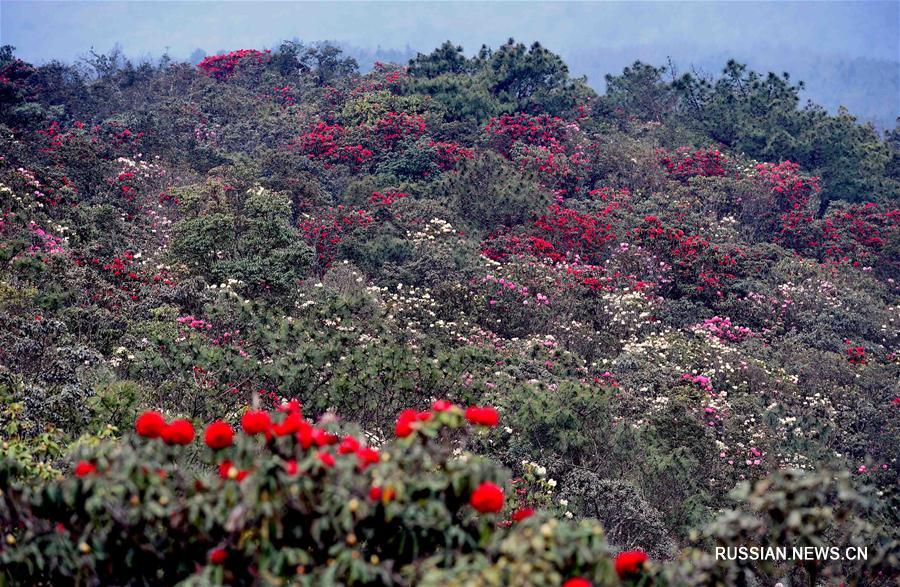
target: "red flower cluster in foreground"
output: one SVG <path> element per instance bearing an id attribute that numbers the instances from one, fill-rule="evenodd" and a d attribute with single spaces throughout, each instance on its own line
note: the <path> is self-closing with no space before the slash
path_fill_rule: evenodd
<path id="1" fill-rule="evenodd" d="M 161 438 L 166 444 L 175 445 L 187 445 L 193 441 L 195 434 L 194 428 L 190 421 L 183 419 L 179 419 L 167 424 L 160 413 L 152 411 L 143 412 L 135 421 L 135 430 L 139 435 L 149 439 Z"/>
<path id="2" fill-rule="evenodd" d="M 213 449 L 217 450 L 225 448 L 232 445 L 234 438 L 234 432 L 231 426 L 227 423 L 220 420 L 211 424 L 206 428 L 204 438 L 206 445 Z"/>
<path id="3" fill-rule="evenodd" d="M 294 401 L 283 406 L 284 418 L 276 423 L 268 412 L 249 410 L 241 417 L 241 428 L 247 436 L 264 435 L 267 442 L 277 437 L 293 436 L 303 449 L 317 448 L 315 455 L 321 467 L 328 469 L 335 467 L 340 456 L 355 456 L 358 470 L 362 471 L 380 462 L 381 455 L 378 450 L 364 445 L 358 438 L 347 434 L 341 438 L 313 425 L 303 417 L 299 402 Z M 497 410 L 487 406 L 471 406 L 464 411 L 446 399 L 434 401 L 431 411 L 404 410 L 399 415 L 395 429 L 398 437 L 404 438 L 416 432 L 419 423 L 431 421 L 438 415 L 444 415 L 457 427 L 464 417 L 471 424 L 490 427 L 498 425 L 499 417 Z M 167 423 L 160 412 L 145 411 L 136 418 L 135 427 L 136 434 L 149 439 L 163 439 L 167 444 L 187 445 L 194 441 L 194 427 L 189 421 L 182 419 Z M 504 508 L 504 490 L 494 482 L 484 481 L 470 494 L 469 503 L 478 513 L 498 513 Z M 231 447 L 235 440 L 235 431 L 229 423 L 219 420 L 207 425 L 204 434 L 205 445 L 217 451 Z M 223 459 L 218 466 L 219 477 L 224 480 L 243 481 L 252 471 L 238 468 L 230 459 Z M 93 463 L 82 461 L 74 469 L 75 476 L 84 477 L 96 473 L 97 469 Z M 521 521 L 535 514 L 533 508 L 521 508 L 512 514 L 512 520 Z M 225 561 L 226 552 L 211 551 L 210 562 L 217 565 Z M 291 476 L 298 472 L 297 460 L 287 460 L 283 469 Z M 388 500 L 381 488 L 373 487 L 369 495 L 374 500 Z"/>
<path id="4" fill-rule="evenodd" d="M 148 438 L 160 438 L 166 426 L 165 418 L 159 413 L 154 411 L 146 411 L 137 418 L 135 424 L 135 431 L 141 436 Z"/>
<path id="5" fill-rule="evenodd" d="M 265 434 L 271 429 L 272 423 L 268 412 L 262 411 L 248 411 L 243 416 L 241 420 L 241 425 L 244 432 L 249 435 Z"/>
<path id="6" fill-rule="evenodd" d="M 461 471 L 447 466 L 448 473 L 459 472 L 447 486 L 435 485 L 432 479 L 412 479 L 398 484 L 391 480 L 402 474 L 439 474 L 452 457 L 443 432 L 464 431 L 468 423 L 494 427 L 499 420 L 496 409 L 484 405 L 464 409 L 446 399 L 437 399 L 428 411 L 404 410 L 398 419 L 398 428 L 405 426 L 412 438 L 388 443 L 383 452 L 366 445 L 365 438 L 354 434 L 339 435 L 304 418 L 299 401 L 284 403 L 275 411 L 248 410 L 242 415 L 239 427 L 220 419 L 206 426 L 203 437 L 211 451 L 206 455 L 210 470 L 191 479 L 186 471 L 175 474 L 178 451 L 152 442 L 120 462 L 116 457 L 78 462 L 73 471 L 74 483 L 88 491 L 108 482 L 156 482 L 156 478 L 169 480 L 178 495 L 192 491 L 197 504 L 218 503 L 216 488 L 235 494 L 256 491 L 272 492 L 272 514 L 266 513 L 270 503 L 260 495 L 261 516 L 279 516 L 283 507 L 307 524 L 349 511 L 355 515 L 353 522 L 360 528 L 376 528 L 392 519 L 410 520 L 420 515 L 424 492 L 443 502 L 451 514 L 474 532 L 500 530 L 518 523 L 534 528 L 535 509 L 515 500 L 527 492 L 524 487 L 506 491 L 483 462 Z M 223 536 L 205 535 L 195 540 L 198 566 L 225 567 L 228 573 L 253 564 L 254 544 L 245 549 L 244 528 L 257 527 L 252 513 L 246 524 Z M 194 441 L 194 427 L 184 419 L 168 422 L 159 412 L 145 411 L 136 418 L 135 429 L 141 437 L 187 444 Z M 647 557 L 641 552 L 629 552 L 617 556 L 614 569 L 625 581 L 640 580 Z M 590 584 L 584 575 L 599 563 L 561 562 L 566 585 L 577 587 Z M 233 506 L 225 504 L 214 513 L 225 520 Z M 269 542 L 266 547 L 275 550 L 294 546 L 290 543 Z M 347 544 L 353 546 L 358 537 L 350 532 Z M 319 503 L 318 494 L 334 491 Z M 162 459 L 162 464 L 153 465 L 153 455 Z M 439 536 L 434 549 L 443 547 Z M 184 524 L 183 518 L 174 519 L 172 523 Z M 199 518 L 209 515 L 205 509 Z M 293 505 L 300 498 L 302 506 Z M 179 507 L 193 507 L 193 502 Z M 131 504 L 140 507 L 132 497 Z"/>
<path id="7" fill-rule="evenodd" d="M 209 562 L 214 565 L 223 565 L 227 559 L 227 551 L 221 548 L 217 548 L 210 552 L 209 557 Z"/>
<path id="8" fill-rule="evenodd" d="M 82 478 L 88 476 L 97 472 L 97 468 L 95 464 L 85 461 L 80 461 L 74 469 L 74 474 L 78 477 Z"/>
<path id="9" fill-rule="evenodd" d="M 481 407 L 473 406 L 468 408 L 465 413 L 466 419 L 472 424 L 490 427 L 498 426 L 499 421 L 499 415 L 496 409 L 489 407 Z"/>
<path id="10" fill-rule="evenodd" d="M 411 409 L 406 409 L 401 412 L 395 425 L 395 433 L 398 437 L 403 438 L 410 436 L 415 430 L 414 426 L 417 422 L 429 420 L 433 415 L 428 411 L 421 412 Z"/>
<path id="11" fill-rule="evenodd" d="M 165 443 L 172 445 L 187 445 L 194 441 L 195 433 L 194 428 L 190 421 L 183 419 L 179 419 L 170 423 L 163 429 L 162 438 Z"/>
<path id="12" fill-rule="evenodd" d="M 616 556 L 614 564 L 615 570 L 619 577 L 624 579 L 638 575 L 641 571 L 648 558 L 647 554 L 641 551 L 633 550 L 635 551 L 625 551 L 620 553 Z"/>
<path id="13" fill-rule="evenodd" d="M 432 411 L 419 411 L 412 409 L 403 410 L 399 415 L 395 425 L 395 434 L 402 439 L 409 436 L 417 429 L 417 423 L 431 420 L 435 414 L 452 411 L 458 409 L 450 402 L 444 399 L 435 401 L 432 407 Z M 464 415 L 467 421 L 471 424 L 488 427 L 495 427 L 499 422 L 499 415 L 496 409 L 486 406 L 482 407 L 472 406 L 465 410 Z"/>
<path id="14" fill-rule="evenodd" d="M 472 494 L 470 500 L 470 505 L 480 513 L 497 513 L 502 510 L 504 502 L 504 497 L 503 490 L 497 485 L 491 482 L 482 482 L 479 486 Z"/>

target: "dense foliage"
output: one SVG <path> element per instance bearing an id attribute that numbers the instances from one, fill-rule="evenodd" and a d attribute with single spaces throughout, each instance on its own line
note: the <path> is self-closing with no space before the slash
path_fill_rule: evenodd
<path id="1" fill-rule="evenodd" d="M 897 206 L 900 157 L 896 132 L 883 139 L 848 115 L 802 106 L 788 77 L 756 74 L 730 62 L 720 79 L 666 78 L 666 72 L 637 62 L 597 95 L 544 46 L 510 43 L 468 57 L 450 42 L 404 66 L 381 63 L 365 76 L 334 47 L 287 43 L 272 51 L 240 50 L 185 63 L 132 64 L 111 53 L 77 66 L 24 64 L 9 47 L 0 51 L 0 367 L 0 584 L 216 584 L 617 585 L 893 584 L 898 578 L 900 211 Z M 713 547 L 751 546 L 867 546 L 868 559 L 789 563 L 716 560 Z"/>

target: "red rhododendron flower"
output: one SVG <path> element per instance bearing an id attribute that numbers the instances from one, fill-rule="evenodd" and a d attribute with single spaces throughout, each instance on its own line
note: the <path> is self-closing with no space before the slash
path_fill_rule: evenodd
<path id="1" fill-rule="evenodd" d="M 135 422 L 135 430 L 138 435 L 147 438 L 159 438 L 162 434 L 166 426 L 165 420 L 160 413 L 153 411 L 146 411 L 139 415 Z"/>
<path id="2" fill-rule="evenodd" d="M 302 415 L 301 404 L 297 399 L 292 399 L 289 401 L 284 403 L 278 407 L 278 412 L 289 413 L 296 413 Z"/>
<path id="3" fill-rule="evenodd" d="M 314 433 L 315 431 L 311 424 L 304 420 L 301 424 L 296 436 L 297 440 L 304 449 L 309 449 L 314 442 Z"/>
<path id="4" fill-rule="evenodd" d="M 493 407 L 479 407 L 473 406 L 466 409 L 465 417 L 470 423 L 478 425 L 492 427 L 497 425 L 499 421 L 499 414 Z"/>
<path id="5" fill-rule="evenodd" d="M 174 421 L 166 426 L 162 433 L 162 438 L 167 444 L 174 445 L 188 445 L 193 441 L 195 434 L 194 428 L 190 421 L 184 419 L 180 419 Z"/>
<path id="6" fill-rule="evenodd" d="M 584 578 L 580 577 L 575 577 L 567 580 L 563 583 L 562 587 L 591 587 L 591 582 Z"/>
<path id="7" fill-rule="evenodd" d="M 433 415 L 430 411 L 419 412 L 412 409 L 404 409 L 398 417 L 395 427 L 395 432 L 397 436 L 402 438 L 410 435 L 414 429 L 413 424 L 419 421 L 426 421 L 431 419 Z"/>
<path id="8" fill-rule="evenodd" d="M 359 469 L 363 470 L 370 465 L 379 463 L 380 455 L 377 450 L 369 447 L 363 447 L 356 452 Z"/>
<path id="9" fill-rule="evenodd" d="M 228 479 L 232 478 L 232 470 L 234 471 L 233 475 L 236 476 L 237 470 L 233 465 L 233 463 L 229 460 L 224 460 L 219 466 L 218 470 L 220 478 L 224 479 Z"/>
<path id="10" fill-rule="evenodd" d="M 262 52 L 252 49 L 241 49 L 222 54 L 207 56 L 196 66 L 212 77 L 218 80 L 226 80 L 234 73 L 239 64 L 252 60 L 258 63 L 262 61 L 268 52 Z"/>
<path id="11" fill-rule="evenodd" d="M 232 462 L 228 460 L 224 460 L 219 466 L 219 470 L 218 470 L 220 478 L 227 480 L 235 480 L 239 482 L 244 480 L 249 475 L 249 471 L 241 470 L 234 466 Z"/>
<path id="12" fill-rule="evenodd" d="M 339 446 L 338 451 L 341 454 L 349 454 L 356 453 L 360 448 L 360 444 L 358 440 L 353 437 L 348 435 L 344 437 Z"/>
<path id="13" fill-rule="evenodd" d="M 614 564 L 616 572 L 620 578 L 625 578 L 639 573 L 643 565 L 648 559 L 647 554 L 642 551 L 633 550 L 635 551 L 625 551 L 620 553 L 616 556 Z"/>
<path id="14" fill-rule="evenodd" d="M 271 427 L 274 434 L 278 436 L 283 436 L 296 433 L 302 428 L 303 418 L 300 413 L 293 412 L 288 414 L 280 424 L 275 424 Z"/>
<path id="15" fill-rule="evenodd" d="M 264 434 L 270 430 L 271 426 L 271 420 L 268 413 L 263 411 L 248 411 L 242 416 L 241 425 L 244 432 L 249 435 Z"/>
<path id="16" fill-rule="evenodd" d="M 334 455 L 329 452 L 325 451 L 320 451 L 316 454 L 318 459 L 326 468 L 332 468 L 335 464 L 335 459 Z"/>
<path id="17" fill-rule="evenodd" d="M 299 470 L 297 460 L 292 459 L 285 462 L 285 471 L 287 474 L 292 476 L 297 474 Z"/>
<path id="18" fill-rule="evenodd" d="M 660 165 L 666 169 L 670 176 L 675 179 L 685 181 L 691 177 L 713 177 L 727 175 L 726 167 L 730 164 L 718 150 L 712 147 L 698 150 L 692 152 L 688 147 L 681 147 L 673 154 L 660 152 Z"/>
<path id="19" fill-rule="evenodd" d="M 382 501 L 383 504 L 391 501 L 395 498 L 396 494 L 395 490 L 391 487 L 384 488 L 373 486 L 369 492 L 369 498 L 373 501 Z"/>
<path id="20" fill-rule="evenodd" d="M 234 432 L 230 424 L 220 420 L 212 423 L 205 429 L 205 443 L 212 449 L 217 450 L 225 448 L 233 444 Z"/>
<path id="21" fill-rule="evenodd" d="M 443 399 L 433 402 L 432 409 L 436 412 L 441 412 L 448 411 L 453 408 L 453 404 L 450 401 Z"/>
<path id="22" fill-rule="evenodd" d="M 97 467 L 93 463 L 86 461 L 81 461 L 75 466 L 74 473 L 77 477 L 82 478 L 97 472 Z"/>
<path id="23" fill-rule="evenodd" d="M 211 551 L 209 555 L 209 562 L 214 565 L 222 565 L 225 563 L 228 554 L 226 550 L 221 548 L 218 548 Z"/>
<path id="24" fill-rule="evenodd" d="M 517 510 L 510 516 L 513 521 L 519 522 L 528 518 L 535 514 L 535 510 L 529 507 L 525 507 Z"/>
<path id="25" fill-rule="evenodd" d="M 332 445 L 338 443 L 338 438 L 335 434 L 328 433 L 325 429 L 317 428 L 312 430 L 312 439 L 316 446 L 321 447 Z"/>
<path id="26" fill-rule="evenodd" d="M 501 488 L 492 482 L 483 482 L 472 494 L 470 500 L 470 505 L 481 513 L 497 513 L 503 508 L 504 498 L 503 492 Z"/>
<path id="27" fill-rule="evenodd" d="M 395 433 L 399 438 L 404 438 L 410 435 L 413 431 L 412 424 L 418 420 L 418 411 L 411 409 L 406 409 L 401 412 L 395 425 Z"/>

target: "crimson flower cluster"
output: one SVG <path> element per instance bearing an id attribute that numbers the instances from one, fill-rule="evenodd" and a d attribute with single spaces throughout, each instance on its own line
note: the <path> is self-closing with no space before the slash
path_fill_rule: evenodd
<path id="1" fill-rule="evenodd" d="M 168 271 L 164 270 L 153 273 L 138 266 L 136 257 L 131 251 L 127 250 L 105 262 L 98 257 L 86 258 L 75 257 L 74 262 L 77 266 L 93 267 L 101 272 L 107 280 L 112 282 L 116 287 L 133 301 L 140 300 L 142 288 L 150 286 L 175 286 L 175 280 Z M 96 302 L 104 300 L 106 295 L 102 292 L 92 294 L 91 299 Z"/>
<path id="2" fill-rule="evenodd" d="M 357 84 L 353 87 L 352 92 L 354 95 L 358 95 L 386 90 L 391 91 L 395 91 L 402 82 L 409 77 L 406 69 L 408 68 L 376 61 L 371 72 L 366 76 L 360 79 Z"/>
<path id="3" fill-rule="evenodd" d="M 435 155 L 436 163 L 441 171 L 448 171 L 456 169 L 460 162 L 465 159 L 474 159 L 474 149 L 463 147 L 456 143 L 431 141 L 428 146 L 435 151 Z"/>
<path id="4" fill-rule="evenodd" d="M 577 125 L 547 114 L 531 115 L 523 113 L 504 115 L 490 119 L 485 128 L 488 142 L 502 154 L 508 157 L 511 153 L 513 145 L 520 142 L 531 146 L 545 147 L 550 153 L 560 154 L 566 152 L 566 143 L 578 129 Z"/>
<path id="5" fill-rule="evenodd" d="M 648 560 L 647 554 L 642 551 L 636 550 L 620 552 L 616 557 L 614 563 L 614 567 L 616 572 L 621 579 L 635 578 L 639 576 L 644 566 Z"/>
<path id="6" fill-rule="evenodd" d="M 861 346 L 856 346 L 849 340 L 844 340 L 845 350 L 844 352 L 848 362 L 854 365 L 863 365 L 867 363 L 867 360 L 865 348 Z"/>
<path id="7" fill-rule="evenodd" d="M 633 236 L 674 267 L 677 274 L 685 284 L 693 283 L 696 292 L 711 291 L 721 298 L 723 283 L 736 277 L 729 269 L 737 264 L 737 259 L 730 254 L 720 250 L 701 235 L 685 233 L 682 229 L 664 227 L 660 219 L 655 216 L 645 216 L 644 225 L 632 231 Z"/>
<path id="8" fill-rule="evenodd" d="M 543 255 L 556 261 L 573 256 L 589 262 L 599 261 L 605 244 L 616 239 L 616 235 L 610 217 L 617 207 L 612 204 L 597 214 L 586 214 L 555 204 L 549 207 L 547 212 L 536 221 L 534 225 L 541 233 L 542 238 L 531 243 L 540 249 Z"/>
<path id="9" fill-rule="evenodd" d="M 821 189 L 818 183 L 819 178 L 803 175 L 798 164 L 788 161 L 777 164 L 771 163 L 762 163 L 755 167 L 757 174 L 776 196 L 777 205 L 780 211 L 800 210 L 806 207 L 813 196 L 819 193 Z"/>
<path id="10" fill-rule="evenodd" d="M 614 227 L 616 211 L 627 205 L 630 195 L 627 189 L 598 188 L 590 191 L 588 196 L 607 203 L 606 207 L 594 214 L 584 213 L 557 203 L 549 206 L 546 212 L 533 223 L 532 227 L 538 235 L 494 234 L 482 243 L 482 254 L 495 261 L 502 261 L 511 255 L 530 255 L 551 263 L 561 263 L 577 258 L 586 262 L 599 261 L 603 256 L 606 244 L 617 239 Z"/>
<path id="11" fill-rule="evenodd" d="M 338 436 L 312 424 L 303 417 L 300 403 L 294 400 L 278 408 L 285 415 L 276 422 L 268 412 L 255 410 L 246 411 L 239 422 L 241 429 L 246 436 L 263 436 L 267 442 L 279 437 L 292 436 L 304 450 L 316 450 L 316 458 L 322 467 L 333 468 L 338 457 L 355 456 L 357 469 L 363 471 L 381 461 L 379 450 L 368 446 L 352 435 Z M 144 411 L 135 420 L 135 431 L 139 436 L 149 439 L 160 439 L 170 445 L 190 445 L 195 439 L 194 427 L 189 420 L 179 419 L 167 423 L 163 415 L 155 411 Z M 398 437 L 404 438 L 413 434 L 418 428 L 417 423 L 429 421 L 437 414 L 454 411 L 460 413 L 460 409 L 447 400 L 436 400 L 429 411 L 405 410 L 399 415 L 395 429 Z M 503 508 L 505 501 L 503 488 L 492 482 L 484 480 L 469 496 L 469 505 L 481 514 L 499 513 Z M 207 425 L 203 433 L 204 444 L 218 453 L 234 445 L 235 429 L 227 422 L 219 420 Z M 500 417 L 494 408 L 486 406 L 471 406 L 463 412 L 465 419 L 474 426 L 496 427 Z M 241 482 L 253 472 L 248 469 L 242 469 L 229 459 L 225 458 L 218 463 L 218 473 L 221 480 Z M 74 473 L 78 478 L 100 473 L 93 462 L 81 461 L 75 468 Z M 386 494 L 383 488 L 371 487 L 370 499 L 386 501 L 393 499 L 393 494 Z M 287 460 L 284 466 L 288 475 L 298 474 L 297 460 Z M 532 511 L 515 513 L 520 520 L 532 515 Z M 223 559 L 212 564 L 223 563 L 225 554 L 214 552 L 214 557 Z"/>
<path id="12" fill-rule="evenodd" d="M 19 59 L 12 59 L 5 64 L 0 70 L 0 93 L 7 95 L 12 94 L 24 88 L 29 77 L 35 73 L 35 68 L 31 65 Z"/>
<path id="13" fill-rule="evenodd" d="M 272 93 L 276 101 L 285 107 L 294 105 L 297 99 L 294 94 L 294 89 L 292 85 L 288 84 L 282 87 L 277 87 L 273 88 Z"/>
<path id="14" fill-rule="evenodd" d="M 147 411 L 138 416 L 135 422 L 135 430 L 139 436 L 151 439 L 161 439 L 168 445 L 189 445 L 194 441 L 195 431 L 191 422 L 185 419 L 177 419 L 168 424 L 164 418 L 159 412 Z"/>
<path id="15" fill-rule="evenodd" d="M 375 191 L 370 197 L 370 204 L 377 206 L 383 206 L 390 205 L 400 199 L 406 198 L 410 195 L 408 193 L 392 191 L 380 192 Z"/>
<path id="16" fill-rule="evenodd" d="M 450 411 L 457 408 L 447 400 L 437 400 L 432 406 L 432 411 L 419 411 L 412 409 L 403 410 L 399 415 L 395 425 L 395 434 L 401 438 L 410 437 L 418 428 L 418 423 L 430 421 L 435 413 Z M 468 422 L 475 425 L 487 427 L 496 427 L 499 422 L 499 414 L 495 408 L 487 406 L 469 406 L 464 413 L 465 417 Z"/>
<path id="17" fill-rule="evenodd" d="M 310 159 L 322 161 L 328 167 L 338 164 L 347 165 L 353 169 L 358 169 L 374 157 L 373 151 L 361 144 L 352 144 L 345 141 L 346 130 L 343 126 L 336 124 L 332 125 L 324 122 L 319 122 L 308 132 L 300 136 L 288 146 L 298 151 Z"/>
<path id="18" fill-rule="evenodd" d="M 544 146 L 535 146 L 521 145 L 513 148 L 513 158 L 518 164 L 520 169 L 529 170 L 536 174 L 537 178 L 543 186 L 556 196 L 557 201 L 580 194 L 584 191 L 582 181 L 588 173 L 588 169 L 591 161 L 580 149 L 566 155 L 557 153 Z"/>
<path id="19" fill-rule="evenodd" d="M 261 62 L 267 55 L 269 51 L 262 52 L 257 50 L 249 49 L 241 49 L 222 54 L 209 56 L 204 59 L 196 66 L 208 75 L 218 80 L 227 80 L 245 60 L 251 59 L 257 62 Z"/>
<path id="20" fill-rule="evenodd" d="M 319 212 L 316 216 L 307 217 L 299 222 L 298 226 L 304 239 L 315 248 L 317 263 L 322 268 L 328 268 L 334 259 L 335 251 L 345 235 L 359 228 L 370 225 L 374 220 L 370 214 L 363 210 L 358 210 L 342 205 Z"/>
<path id="21" fill-rule="evenodd" d="M 497 485 L 491 482 L 482 482 L 479 486 L 471 495 L 470 500 L 470 505 L 476 510 L 481 513 L 498 513 L 503 509 L 504 501 L 504 494 L 502 489 Z"/>
<path id="22" fill-rule="evenodd" d="M 848 262 L 855 267 L 873 264 L 893 234 L 900 230 L 900 209 L 895 208 L 891 209 L 877 203 L 869 202 L 864 204 L 851 205 L 843 209 L 833 210 L 824 219 L 807 221 L 807 234 L 811 231 L 815 238 L 805 240 L 809 246 L 801 249 L 803 253 L 831 263 Z M 900 268 L 900 260 L 888 258 L 885 262 L 894 264 L 894 269 Z"/>
<path id="23" fill-rule="evenodd" d="M 373 130 L 375 135 L 385 147 L 389 149 L 393 148 L 396 144 L 402 140 L 410 137 L 415 138 L 422 136 L 426 129 L 426 124 L 423 117 L 419 115 L 413 115 L 405 113 L 388 112 L 384 117 L 376 121 Z"/>
<path id="24" fill-rule="evenodd" d="M 718 150 L 712 147 L 693 151 L 686 147 L 681 147 L 673 153 L 660 152 L 659 163 L 674 180 L 685 181 L 692 177 L 713 177 L 726 175 L 729 162 Z"/>
<path id="25" fill-rule="evenodd" d="M 108 120 L 100 124 L 89 127 L 83 122 L 77 120 L 68 125 L 64 126 L 57 121 L 53 121 L 43 128 L 38 129 L 34 132 L 40 136 L 42 145 L 40 152 L 46 154 L 59 163 L 60 151 L 63 147 L 83 148 L 94 152 L 100 159 L 111 160 L 119 156 L 135 154 L 141 147 L 144 132 L 134 132 L 119 120 Z"/>

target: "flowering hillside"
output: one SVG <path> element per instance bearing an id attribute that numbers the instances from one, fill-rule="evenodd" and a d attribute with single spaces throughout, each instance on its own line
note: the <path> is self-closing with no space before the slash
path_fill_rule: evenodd
<path id="1" fill-rule="evenodd" d="M 801 107 L 788 77 L 762 76 L 732 62 L 713 84 L 687 75 L 670 83 L 659 69 L 637 62 L 597 95 L 549 50 L 511 42 L 471 58 L 449 43 L 406 64 L 379 64 L 365 76 L 334 47 L 286 43 L 274 50 L 240 49 L 188 63 L 133 64 L 113 55 L 95 57 L 89 68 L 24 63 L 6 46 L 0 57 L 0 585 L 644 585 L 894 585 L 900 577 L 900 382 L 900 135 L 880 136 L 848 115 Z M 866 547 L 867 557 L 750 560 L 715 554 L 748 547 Z"/>

